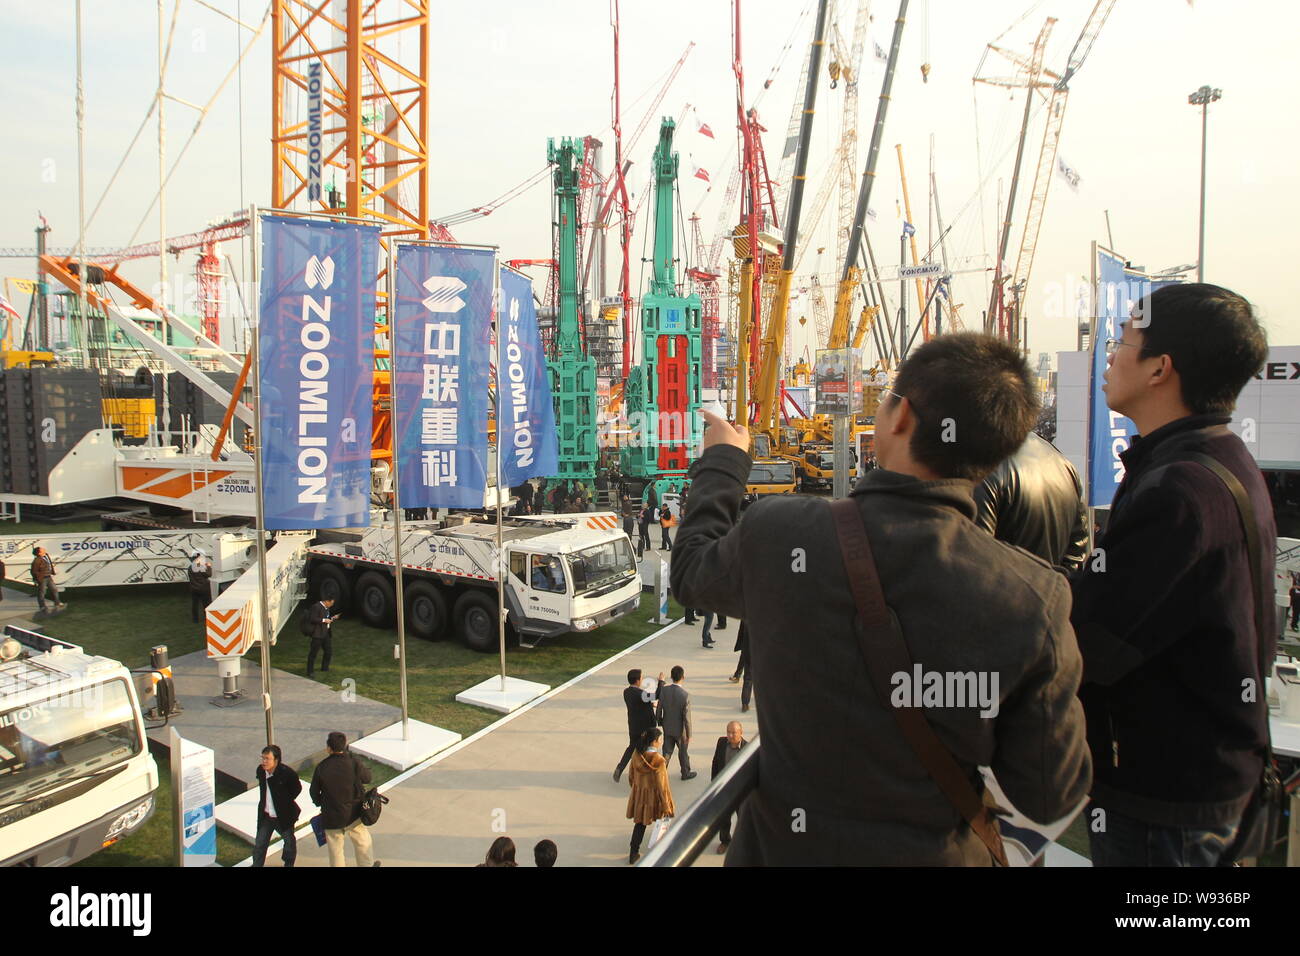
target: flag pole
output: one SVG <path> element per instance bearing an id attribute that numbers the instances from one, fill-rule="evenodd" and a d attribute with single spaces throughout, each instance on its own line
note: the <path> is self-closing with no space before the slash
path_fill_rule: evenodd
<path id="1" fill-rule="evenodd" d="M 252 348 L 255 356 L 253 382 L 254 422 L 254 450 L 256 477 L 256 542 L 258 562 L 259 607 L 261 639 L 260 652 L 263 702 L 267 745 L 274 744 L 270 654 L 269 649 L 273 634 L 270 618 L 266 567 L 267 559 L 264 495 L 264 432 L 261 404 L 260 291 L 250 297 L 254 315 Z M 253 282 L 258 282 L 260 232 L 257 207 L 254 203 L 249 209 L 250 241 L 250 276 Z"/>
<path id="2" fill-rule="evenodd" d="M 499 252 L 494 249 L 493 268 L 494 281 L 493 312 L 495 319 L 496 349 L 496 380 L 495 403 L 496 439 L 495 471 L 496 543 L 500 676 L 500 687 L 503 695 L 506 690 L 506 675 L 505 638 L 506 613 L 504 591 L 508 569 L 503 547 L 503 516 L 501 503 L 502 459 L 502 383 L 501 378 L 503 333 Z"/>
<path id="3" fill-rule="evenodd" d="M 390 365 L 390 420 L 393 424 L 392 456 L 391 461 L 394 570 L 394 579 L 398 644 L 399 678 L 403 741 L 409 741 L 409 718 L 403 573 L 400 490 L 398 452 L 400 444 L 396 430 L 400 421 L 398 411 L 397 364 L 394 360 Z M 387 297 L 386 316 L 389 329 L 389 340 L 395 352 L 396 344 L 396 239 L 391 239 L 389 249 L 386 288 Z"/>

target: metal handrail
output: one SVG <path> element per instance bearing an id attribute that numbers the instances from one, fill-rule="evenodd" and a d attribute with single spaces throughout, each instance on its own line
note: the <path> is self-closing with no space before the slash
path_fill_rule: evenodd
<path id="1" fill-rule="evenodd" d="M 689 867 L 708 846 L 723 820 L 738 809 L 745 799 L 758 786 L 759 734 L 755 735 L 740 752 L 710 784 L 706 791 L 681 814 L 675 817 L 665 835 L 636 865 L 642 867 Z"/>

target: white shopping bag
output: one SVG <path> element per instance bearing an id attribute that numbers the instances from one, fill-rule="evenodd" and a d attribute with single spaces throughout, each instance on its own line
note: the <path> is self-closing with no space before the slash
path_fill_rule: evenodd
<path id="1" fill-rule="evenodd" d="M 648 836 L 647 849 L 652 849 L 656 844 L 667 832 L 671 823 L 671 818 L 664 817 L 657 820 L 648 827 Z"/>

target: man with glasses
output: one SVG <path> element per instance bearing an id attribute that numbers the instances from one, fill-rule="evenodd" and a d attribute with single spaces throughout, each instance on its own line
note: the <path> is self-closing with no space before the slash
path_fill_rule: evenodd
<path id="1" fill-rule="evenodd" d="M 1230 864 L 1242 815 L 1260 780 L 1269 739 L 1260 664 L 1272 661 L 1277 633 L 1256 634 L 1257 602 L 1245 532 L 1231 485 L 1197 456 L 1206 456 L 1228 472 L 1249 499 L 1258 536 L 1257 570 L 1263 591 L 1273 579 L 1276 529 L 1266 485 L 1248 449 L 1228 426 L 1239 392 L 1267 360 L 1267 340 L 1245 298 L 1209 283 L 1164 286 L 1138 302 L 1119 340 L 1110 340 L 1104 390 L 1108 407 L 1132 419 L 1140 433 L 1121 455 L 1125 471 L 1096 554 L 1073 579 L 1073 619 L 1086 668 L 1081 692 L 1095 774 L 1090 815 L 1104 825 L 1089 827 L 1094 866 L 1212 866 Z"/>
<path id="2" fill-rule="evenodd" d="M 1082 665 L 1069 621 L 1069 588 L 1065 578 L 1044 561 L 998 541 L 975 525 L 972 486 L 1021 445 L 1038 415 L 1037 389 L 1018 349 L 989 336 L 965 333 L 941 336 L 912 352 L 875 416 L 877 468 L 860 479 L 852 494 L 870 540 L 885 601 L 897 619 L 912 659 L 929 671 L 997 680 L 996 704 L 982 709 L 970 700 L 919 701 L 925 717 L 977 793 L 983 787 L 977 767 L 991 766 L 1015 807 L 1038 822 L 1056 821 L 1081 802 L 1091 782 L 1082 713 L 1076 694 Z M 857 612 L 831 511 L 823 498 L 778 495 L 758 502 L 736 520 L 750 467 L 747 432 L 707 413 L 703 455 L 692 465 L 691 507 L 674 546 L 671 587 L 683 604 L 739 616 L 749 633 L 750 667 L 764 692 L 758 786 L 743 806 L 727 865 L 990 865 L 992 855 L 937 785 L 894 721 L 894 701 L 876 695 L 857 632 Z"/>

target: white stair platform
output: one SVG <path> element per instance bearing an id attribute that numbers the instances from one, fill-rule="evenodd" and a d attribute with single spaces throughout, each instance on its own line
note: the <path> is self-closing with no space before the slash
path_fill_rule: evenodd
<path id="1" fill-rule="evenodd" d="M 255 843 L 258 818 L 258 803 L 260 788 L 255 786 L 243 793 L 215 806 L 215 814 L 218 825 L 250 843 Z M 309 796 L 310 779 L 303 779 L 301 792 L 295 801 L 301 812 L 295 827 L 314 816 L 317 811 Z M 279 839 L 278 835 L 272 834 L 272 842 Z"/>
<path id="2" fill-rule="evenodd" d="M 403 772 L 462 740 L 462 734 L 412 719 L 407 721 L 408 729 L 407 739 L 403 739 L 403 724 L 399 721 L 353 742 L 349 746 L 350 751 Z"/>
<path id="3" fill-rule="evenodd" d="M 503 713 L 510 713 L 548 692 L 551 687 L 543 684 L 510 677 L 504 679 L 505 686 L 503 691 L 501 676 L 494 676 L 458 694 L 455 698 L 457 702 L 481 707 Z"/>

